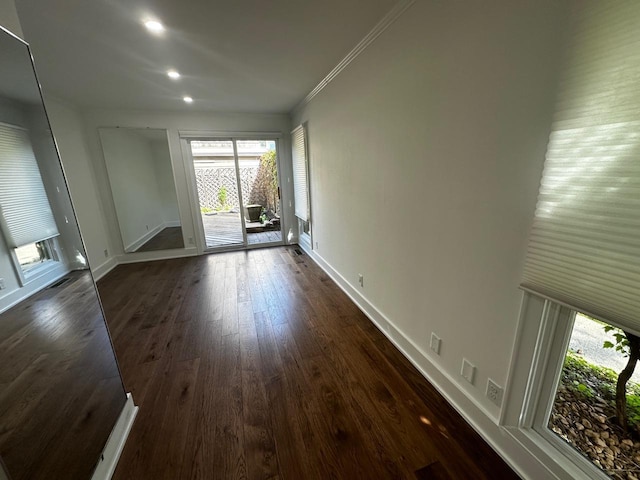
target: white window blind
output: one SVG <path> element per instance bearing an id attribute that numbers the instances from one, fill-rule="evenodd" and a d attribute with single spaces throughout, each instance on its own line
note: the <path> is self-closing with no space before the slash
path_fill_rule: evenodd
<path id="1" fill-rule="evenodd" d="M 10 248 L 14 248 L 51 238 L 59 234 L 45 190 L 37 163 L 32 148 L 27 131 L 18 127 L 0 123 L 0 225 Z"/>
<path id="2" fill-rule="evenodd" d="M 292 151 L 293 165 L 294 187 L 295 215 L 302 220 L 309 221 L 309 203 L 308 180 L 308 166 L 306 146 L 306 133 L 304 125 L 301 125 L 292 131 Z"/>
<path id="3" fill-rule="evenodd" d="M 640 1 L 590 2 L 590 9 L 576 9 L 572 34 L 545 163 L 524 272 L 523 287 L 636 332 L 640 332 L 640 27 Z"/>

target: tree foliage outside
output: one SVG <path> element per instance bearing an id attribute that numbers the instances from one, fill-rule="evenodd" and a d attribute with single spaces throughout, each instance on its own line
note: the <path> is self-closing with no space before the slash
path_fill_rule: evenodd
<path id="1" fill-rule="evenodd" d="M 251 197 L 251 202 L 257 204 L 263 205 L 268 210 L 277 213 L 279 204 L 277 168 L 276 161 L 276 150 L 270 150 L 261 155 L 259 169 L 254 183 L 252 188 Z"/>
<path id="2" fill-rule="evenodd" d="M 633 374 L 637 364 L 640 359 L 640 337 L 629 332 L 607 325 L 604 328 L 605 331 L 612 334 L 615 341 L 604 341 L 603 348 L 612 348 L 629 359 L 625 367 L 618 375 L 616 386 L 616 420 L 619 426 L 627 432 L 629 425 L 628 413 L 627 384 Z"/>
<path id="3" fill-rule="evenodd" d="M 228 192 L 225 186 L 224 185 L 219 188 L 217 196 L 220 204 L 219 210 L 228 210 L 229 206 L 227 205 L 228 193 Z"/>

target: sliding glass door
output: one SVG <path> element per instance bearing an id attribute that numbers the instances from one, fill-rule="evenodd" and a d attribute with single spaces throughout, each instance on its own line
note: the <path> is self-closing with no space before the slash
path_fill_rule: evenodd
<path id="1" fill-rule="evenodd" d="M 206 138 L 189 141 L 194 170 L 197 202 L 200 213 L 204 250 L 210 250 L 282 244 L 282 236 L 280 191 L 278 174 L 277 139 L 231 139 Z"/>

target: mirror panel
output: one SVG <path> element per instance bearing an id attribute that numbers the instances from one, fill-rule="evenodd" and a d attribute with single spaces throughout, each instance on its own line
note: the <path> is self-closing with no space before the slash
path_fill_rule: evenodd
<path id="1" fill-rule="evenodd" d="M 0 28 L 0 207 L 0 462 L 11 480 L 66 478 L 90 478 L 102 451 L 126 401 L 126 396 L 93 279 L 87 265 L 85 252 L 44 107 L 27 45 Z"/>
<path id="2" fill-rule="evenodd" d="M 185 248 L 178 207 L 176 191 L 166 130 L 158 129 L 114 128 L 100 128 L 99 133 L 113 200 L 125 253 L 152 251 Z"/>

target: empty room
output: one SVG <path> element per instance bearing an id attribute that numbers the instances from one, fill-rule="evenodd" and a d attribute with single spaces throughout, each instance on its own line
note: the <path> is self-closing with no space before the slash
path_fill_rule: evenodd
<path id="1" fill-rule="evenodd" d="M 640 3 L 634 0 L 451 1 L 425 0 L 234 1 L 0 0 L 0 480 L 313 479 L 640 479 L 640 257 Z"/>

